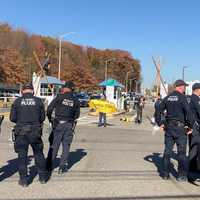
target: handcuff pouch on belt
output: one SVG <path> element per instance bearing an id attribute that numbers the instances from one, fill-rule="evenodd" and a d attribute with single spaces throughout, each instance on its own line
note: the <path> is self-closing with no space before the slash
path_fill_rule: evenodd
<path id="1" fill-rule="evenodd" d="M 33 130 L 37 133 L 39 133 L 39 135 L 42 135 L 42 126 L 40 125 L 24 125 L 22 126 L 16 125 L 13 130 L 13 135 L 18 136 L 20 135 L 21 136 L 27 135 L 28 133 L 33 132 Z"/>
<path id="2" fill-rule="evenodd" d="M 176 126 L 182 128 L 186 127 L 184 126 L 186 125 L 182 122 L 177 120 L 167 120 L 166 125 L 169 126 Z"/>

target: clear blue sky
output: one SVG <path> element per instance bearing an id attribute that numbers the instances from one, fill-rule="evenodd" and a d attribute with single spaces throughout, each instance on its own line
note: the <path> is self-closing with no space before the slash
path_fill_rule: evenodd
<path id="1" fill-rule="evenodd" d="M 16 27 L 22 27 L 29 32 L 56 37 L 61 34 L 70 31 L 74 31 L 78 33 L 67 39 L 78 44 L 92 46 L 98 48 L 102 48 L 123 49 L 131 52 L 133 56 L 141 61 L 143 78 L 145 86 L 151 86 L 155 77 L 155 68 L 151 59 L 152 56 L 162 56 L 163 60 L 162 74 L 167 81 L 171 81 L 181 77 L 182 65 L 190 66 L 186 70 L 186 80 L 200 79 L 199 67 L 200 63 L 200 1 L 198 0 L 105 0 L 9 0 L 5 1 L 1 1 L 0 21 L 7 22 Z"/>

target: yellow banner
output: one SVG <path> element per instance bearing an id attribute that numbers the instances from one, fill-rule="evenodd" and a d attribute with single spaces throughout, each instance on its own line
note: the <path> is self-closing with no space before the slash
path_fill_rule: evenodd
<path id="1" fill-rule="evenodd" d="M 91 109 L 95 109 L 97 113 L 98 112 L 109 113 L 113 113 L 117 112 L 117 107 L 116 109 L 115 104 L 109 102 L 104 100 L 91 100 L 89 103 L 90 110 Z"/>

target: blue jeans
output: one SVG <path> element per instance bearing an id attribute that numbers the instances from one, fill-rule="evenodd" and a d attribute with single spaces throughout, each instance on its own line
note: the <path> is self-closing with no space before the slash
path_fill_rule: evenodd
<path id="1" fill-rule="evenodd" d="M 99 126 L 103 126 L 101 125 L 106 126 L 106 113 L 104 113 L 100 112 L 99 115 Z"/>

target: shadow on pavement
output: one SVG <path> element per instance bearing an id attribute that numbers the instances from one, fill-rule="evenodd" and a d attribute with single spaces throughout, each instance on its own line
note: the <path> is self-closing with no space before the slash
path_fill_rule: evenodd
<path id="1" fill-rule="evenodd" d="M 76 151 L 70 152 L 69 157 L 69 162 L 68 169 L 71 169 L 73 166 L 74 165 L 82 160 L 87 154 L 84 149 L 77 149 Z"/>
<path id="2" fill-rule="evenodd" d="M 16 157 L 15 159 L 9 160 L 6 165 L 0 168 L 0 182 L 7 179 L 8 178 L 12 176 L 16 173 L 18 172 L 18 160 Z M 87 155 L 87 154 L 84 149 L 78 149 L 75 151 L 70 152 L 69 159 L 69 161 L 68 170 L 73 167 L 76 163 L 80 162 L 81 159 Z M 38 174 L 37 169 L 38 168 L 34 165 L 29 168 L 29 175 L 30 183 L 32 183 L 32 182 L 37 175 Z M 56 159 L 55 163 L 55 167 L 58 167 L 60 159 Z M 33 156 L 29 156 L 28 159 L 28 164 L 30 164 L 32 159 L 33 159 Z"/>
<path id="3" fill-rule="evenodd" d="M 159 174 L 159 176 L 162 176 L 163 174 L 163 158 L 161 157 L 161 153 L 152 153 L 152 154 L 145 157 L 144 156 L 144 160 L 154 164 L 156 166 L 157 170 L 157 171 Z M 178 174 L 174 167 L 174 166 L 171 162 L 170 168 L 170 172 L 173 176 L 177 178 L 178 176 Z M 173 159 L 176 159 L 177 161 L 177 157 L 175 153 L 173 155 Z"/>
<path id="4" fill-rule="evenodd" d="M 77 149 L 77 150 L 70 152 L 68 160 L 68 170 L 72 168 L 73 166 L 74 165 L 79 162 L 80 162 L 81 159 L 87 155 L 87 154 L 84 149 Z M 53 164 L 53 168 L 55 169 L 55 168 L 59 167 L 60 159 L 61 158 L 56 158 Z"/>
<path id="5" fill-rule="evenodd" d="M 7 165 L 4 166 L 0 168 L 0 182 L 7 179 L 8 178 L 12 176 L 16 173 L 18 172 L 18 159 L 17 158 L 7 161 Z M 28 159 L 28 163 L 29 165 L 31 161 L 33 157 L 33 156 L 29 156 Z"/>
<path id="6" fill-rule="evenodd" d="M 117 126 L 114 124 L 106 123 L 106 126 Z M 97 127 L 99 123 L 97 122 L 92 122 L 91 124 L 97 125 Z M 103 127 L 103 126 L 102 125 L 102 127 Z"/>

